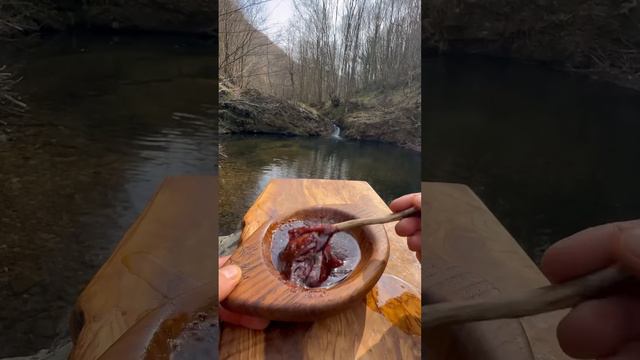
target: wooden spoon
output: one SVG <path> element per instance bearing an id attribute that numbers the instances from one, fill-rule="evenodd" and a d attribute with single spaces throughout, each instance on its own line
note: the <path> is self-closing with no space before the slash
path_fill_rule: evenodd
<path id="1" fill-rule="evenodd" d="M 409 217 L 420 212 L 417 208 L 410 208 L 405 210 L 385 216 L 381 217 L 366 218 L 360 219 L 355 219 L 333 224 L 328 227 L 331 232 L 335 232 L 344 231 L 352 229 L 366 225 L 381 224 L 397 221 L 404 218 Z"/>
<path id="2" fill-rule="evenodd" d="M 447 302 L 422 306 L 422 323 L 424 328 L 430 328 L 438 326 L 477 321 L 523 317 L 572 307 L 588 299 L 597 297 L 613 287 L 629 281 L 637 282 L 631 275 L 622 270 L 619 266 L 615 265 L 564 283 L 551 285 L 516 294 L 505 294 L 488 299 Z"/>
<path id="3" fill-rule="evenodd" d="M 285 279 L 300 286 L 312 288 L 321 286 L 330 276 L 333 269 L 340 267 L 344 264 L 343 260 L 335 256 L 331 251 L 330 241 L 334 233 L 367 225 L 387 223 L 417 213 L 417 209 L 411 208 L 401 212 L 381 217 L 350 220 L 335 224 L 324 224 L 298 227 L 288 230 L 288 239 L 285 248 L 278 254 L 279 268 L 282 272 Z"/>

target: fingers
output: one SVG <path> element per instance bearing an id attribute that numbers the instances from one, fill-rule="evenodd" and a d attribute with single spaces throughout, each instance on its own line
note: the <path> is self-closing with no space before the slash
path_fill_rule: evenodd
<path id="1" fill-rule="evenodd" d="M 562 320 L 557 329 L 559 342 L 564 351 L 572 357 L 581 358 L 636 359 L 640 353 L 640 345 L 631 342 L 640 340 L 640 299 L 636 296 L 619 295 L 608 298 L 588 301 L 577 306 Z M 640 220 L 607 224 L 587 229 L 563 239 L 549 248 L 543 257 L 541 267 L 545 275 L 554 283 L 562 282 L 600 269 L 615 263 L 620 263 L 637 276 L 640 276 Z"/>
<path id="2" fill-rule="evenodd" d="M 236 265 L 228 265 L 219 269 L 219 289 L 218 291 L 219 301 L 223 301 L 231 292 L 240 281 L 242 273 L 240 268 Z"/>
<path id="3" fill-rule="evenodd" d="M 400 236 L 407 236 L 407 244 L 410 250 L 415 251 L 421 251 L 421 218 L 418 216 L 412 216 L 401 220 L 396 224 L 395 229 L 396 233 Z M 398 198 L 391 202 L 390 209 L 395 212 L 401 211 L 413 207 L 421 210 L 421 193 L 415 193 L 411 194 L 408 194 Z M 420 255 L 418 259 L 422 259 Z"/>
<path id="4" fill-rule="evenodd" d="M 558 339 L 562 348 L 568 355 L 578 358 L 599 358 L 616 354 L 628 342 L 634 340 L 640 340 L 640 304 L 638 298 L 621 296 L 593 300 L 582 303 L 572 310 L 559 324 L 557 330 Z"/>
<path id="5" fill-rule="evenodd" d="M 636 229 L 623 230 L 623 232 L 618 243 L 614 247 L 614 252 L 615 256 L 618 260 L 625 268 L 636 276 L 640 278 L 640 228 L 634 228 Z"/>
<path id="6" fill-rule="evenodd" d="M 392 201 L 389 205 L 390 209 L 394 212 L 398 212 L 409 208 L 414 207 L 421 210 L 421 193 L 411 193 L 413 194 L 408 194 L 400 197 Z"/>
<path id="7" fill-rule="evenodd" d="M 640 341 L 636 342 L 633 342 L 626 345 L 621 349 L 617 353 L 617 354 L 606 358 L 602 358 L 602 360 L 635 360 L 640 359 Z"/>
<path id="8" fill-rule="evenodd" d="M 407 238 L 407 245 L 410 250 L 419 252 L 420 250 L 421 252 L 421 233 L 419 230 L 417 233 Z"/>
<path id="9" fill-rule="evenodd" d="M 396 233 L 400 236 L 410 236 L 414 234 L 421 229 L 421 219 L 418 217 L 409 217 L 401 220 L 396 224 L 395 229 Z"/>
<path id="10" fill-rule="evenodd" d="M 219 301 L 223 301 L 237 285 L 240 281 L 242 276 L 241 268 L 236 265 L 229 265 L 223 266 L 229 258 L 229 256 L 219 258 L 219 286 Z M 269 323 L 269 320 L 263 319 L 241 314 L 234 313 L 227 310 L 220 306 L 219 309 L 219 315 L 221 320 L 252 329 L 261 330 L 267 327 Z"/>
<path id="11" fill-rule="evenodd" d="M 262 330 L 266 328 L 269 324 L 269 320 L 250 316 L 236 313 L 234 313 L 222 307 L 219 307 L 219 315 L 221 320 L 227 322 L 242 326 L 248 328 L 256 330 Z"/>
<path id="12" fill-rule="evenodd" d="M 219 264 L 218 266 L 219 268 L 223 266 L 230 257 L 231 256 L 226 256 L 222 257 L 219 257 Z"/>
<path id="13" fill-rule="evenodd" d="M 542 259 L 541 268 L 544 274 L 554 283 L 562 282 L 603 268 L 615 262 L 617 257 L 613 246 L 620 240 L 622 233 L 635 228 L 640 228 L 640 220 L 625 222 L 613 223 L 590 228 L 570 236 L 551 246 L 545 253 Z"/>
<path id="14" fill-rule="evenodd" d="M 587 229 L 561 240 L 550 247 L 545 253 L 542 259 L 541 266 L 542 271 L 552 283 L 564 282 L 575 277 L 583 275 L 605 267 L 613 262 L 612 240 L 619 235 L 617 229 L 609 224 Z"/>

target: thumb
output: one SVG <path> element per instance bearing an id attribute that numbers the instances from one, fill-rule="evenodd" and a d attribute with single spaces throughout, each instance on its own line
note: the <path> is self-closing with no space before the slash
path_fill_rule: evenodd
<path id="1" fill-rule="evenodd" d="M 219 269 L 219 289 L 218 291 L 219 301 L 223 301 L 231 292 L 237 285 L 240 282 L 242 273 L 241 268 L 236 265 L 228 265 Z"/>
<path id="2" fill-rule="evenodd" d="M 616 250 L 619 262 L 631 273 L 640 278 L 640 228 L 635 228 L 624 231 L 621 236 Z"/>

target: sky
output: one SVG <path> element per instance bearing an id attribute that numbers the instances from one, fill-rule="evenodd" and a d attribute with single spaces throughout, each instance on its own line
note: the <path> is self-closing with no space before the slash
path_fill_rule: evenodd
<path id="1" fill-rule="evenodd" d="M 277 33 L 288 24 L 290 18 L 295 11 L 293 4 L 293 0 L 271 0 L 264 4 L 266 22 L 265 27 L 268 28 L 264 32 L 273 42 L 277 42 L 280 46 L 284 44 L 276 39 Z"/>

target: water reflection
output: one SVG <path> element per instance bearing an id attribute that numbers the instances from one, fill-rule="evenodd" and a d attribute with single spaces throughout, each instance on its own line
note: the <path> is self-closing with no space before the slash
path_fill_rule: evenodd
<path id="1" fill-rule="evenodd" d="M 220 161 L 220 224 L 223 235 L 239 229 L 241 218 L 272 178 L 310 178 L 360 180 L 367 181 L 386 202 L 406 193 L 419 191 L 420 167 L 420 154 L 392 145 L 374 142 L 363 142 L 321 138 L 286 137 L 259 135 L 235 135 L 220 137 L 221 156 Z"/>
<path id="2" fill-rule="evenodd" d="M 0 143 L 0 187 L 0 234 L 0 357 L 28 354 L 49 346 L 52 340 L 66 334 L 68 310 L 82 288 L 108 256 L 119 239 L 140 213 L 164 177 L 172 175 L 195 174 L 215 174 L 217 152 L 217 126 L 210 112 L 215 103 L 214 52 L 211 42 L 180 38 L 122 37 L 63 38 L 50 39 L 22 50 L 0 51 L 3 57 L 17 63 L 24 78 L 18 90 L 24 95 L 31 108 L 30 116 L 13 128 L 8 142 Z"/>
<path id="3" fill-rule="evenodd" d="M 425 60 L 423 73 L 429 90 L 425 96 L 423 174 L 426 180 L 466 183 L 475 191 L 534 260 L 554 241 L 587 227 L 606 222 L 640 217 L 640 169 L 634 165 L 640 163 L 640 93 L 582 77 L 549 70 L 541 67 L 491 59 L 468 57 L 464 58 L 440 58 Z"/>

